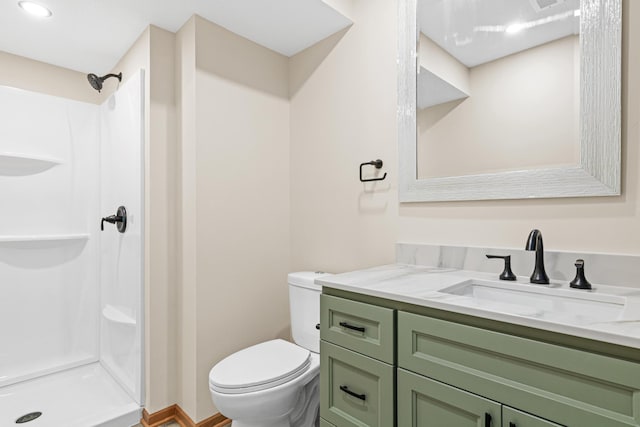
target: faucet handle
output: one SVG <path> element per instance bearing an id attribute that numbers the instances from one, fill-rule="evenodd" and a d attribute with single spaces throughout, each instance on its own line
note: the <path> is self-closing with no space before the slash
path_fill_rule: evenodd
<path id="1" fill-rule="evenodd" d="M 584 271 L 584 260 L 579 259 L 575 261 L 576 272 L 576 276 L 570 283 L 571 288 L 587 290 L 591 290 L 592 286 L 585 276 Z"/>
<path id="2" fill-rule="evenodd" d="M 517 276 L 512 272 L 510 262 L 511 256 L 509 255 L 505 256 L 493 255 L 488 254 L 485 256 L 489 259 L 504 259 L 504 271 L 500 274 L 499 279 L 509 281 L 515 281 Z"/>

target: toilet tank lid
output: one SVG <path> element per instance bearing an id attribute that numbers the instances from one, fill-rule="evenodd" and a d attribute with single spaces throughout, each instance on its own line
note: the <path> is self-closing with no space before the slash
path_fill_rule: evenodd
<path id="1" fill-rule="evenodd" d="M 314 283 L 315 279 L 332 275 L 332 274 L 319 271 L 314 272 L 308 271 L 301 272 L 297 272 L 288 274 L 288 283 L 291 285 L 307 288 L 319 291 L 321 290 L 321 286 Z"/>

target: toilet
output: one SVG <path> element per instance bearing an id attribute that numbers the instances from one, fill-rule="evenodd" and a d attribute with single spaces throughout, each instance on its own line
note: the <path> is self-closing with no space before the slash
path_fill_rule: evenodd
<path id="1" fill-rule="evenodd" d="M 321 286 L 314 284 L 314 279 L 328 275 L 320 272 L 300 272 L 288 274 L 288 279 L 292 335 L 295 344 L 279 339 L 264 342 L 241 350 L 225 358 L 212 368 L 209 375 L 209 386 L 213 402 L 221 413 L 232 420 L 231 427 L 316 427 L 319 422 L 318 412 L 319 406 L 319 344 L 320 300 Z"/>

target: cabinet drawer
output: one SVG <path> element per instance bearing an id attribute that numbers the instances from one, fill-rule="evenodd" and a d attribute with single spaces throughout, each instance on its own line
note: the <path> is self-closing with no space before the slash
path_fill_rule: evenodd
<path id="1" fill-rule="evenodd" d="M 347 348 L 390 364 L 394 364 L 394 310 L 326 295 L 321 295 L 321 339 Z"/>
<path id="2" fill-rule="evenodd" d="M 321 379 L 320 412 L 321 417 L 339 427 L 389 427 L 394 425 L 394 367 L 321 340 Z"/>
<path id="3" fill-rule="evenodd" d="M 433 380 L 403 370 L 398 368 L 398 385 L 398 427 L 479 427 L 500 427 L 504 425 L 501 420 L 501 404 Z"/>
<path id="4" fill-rule="evenodd" d="M 398 366 L 533 414 L 539 414 L 558 423 L 573 427 L 591 426 L 606 427 L 640 426 L 640 365 L 624 360 L 460 324 L 399 311 L 398 316 Z"/>
<path id="5" fill-rule="evenodd" d="M 560 425 L 543 419 L 503 405 L 503 426 L 506 427 L 563 427 Z"/>

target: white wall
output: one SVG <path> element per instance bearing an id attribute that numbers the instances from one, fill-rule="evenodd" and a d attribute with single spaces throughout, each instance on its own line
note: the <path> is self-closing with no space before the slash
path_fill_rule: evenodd
<path id="1" fill-rule="evenodd" d="M 126 228 L 124 233 L 120 233 L 115 224 L 104 222 L 104 230 L 100 234 L 101 279 L 100 284 L 101 295 L 100 314 L 100 360 L 105 367 L 136 402 L 143 404 L 142 361 L 144 356 L 142 343 L 144 322 L 143 300 L 144 228 L 145 220 L 143 191 L 144 181 L 144 72 L 140 70 L 123 83 L 118 91 L 110 96 L 100 107 L 101 154 L 100 213 L 102 217 L 116 214 L 119 206 L 124 206 L 126 210 Z"/>
<path id="2" fill-rule="evenodd" d="M 95 227 L 98 216 L 99 127 L 98 108 L 94 105 L 4 86 L 0 86 L 0 189 L 3 207 L 0 224 L 0 335 L 3 341 L 0 356 L 0 386 L 58 370 L 98 360 L 98 342 L 97 338 L 99 290 L 98 283 L 98 236 Z M 55 163 L 28 161 L 29 157 L 49 159 Z M 25 157 L 21 161 L 10 155 Z"/>

